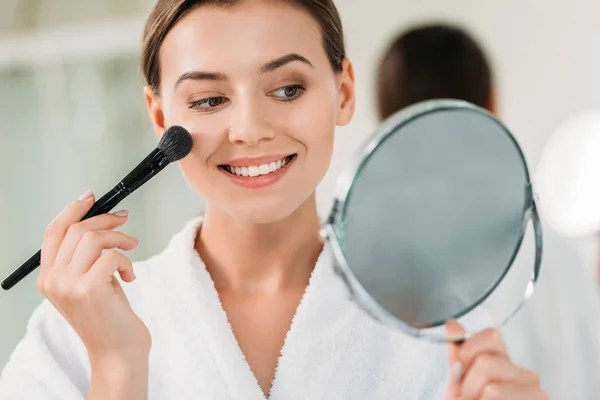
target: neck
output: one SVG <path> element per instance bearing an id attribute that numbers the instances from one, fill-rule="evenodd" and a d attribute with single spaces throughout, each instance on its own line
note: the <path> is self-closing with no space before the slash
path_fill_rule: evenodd
<path id="1" fill-rule="evenodd" d="M 254 224 L 242 222 L 214 207 L 208 205 L 196 243 L 196 249 L 203 260 L 219 292 L 227 291 L 249 293 L 264 293 L 307 284 L 323 245 L 319 234 L 320 224 L 317 212 L 315 194 L 290 215 L 282 220 L 267 224 Z"/>

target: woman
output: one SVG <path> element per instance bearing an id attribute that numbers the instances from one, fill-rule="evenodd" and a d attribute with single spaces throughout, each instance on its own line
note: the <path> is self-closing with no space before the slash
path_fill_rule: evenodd
<path id="1" fill-rule="evenodd" d="M 449 399 L 545 398 L 534 374 L 514 366 L 507 357 L 502 341 L 494 331 L 483 332 L 459 347 L 445 347 L 422 342 L 375 323 L 349 301 L 346 290 L 332 271 L 330 255 L 322 250 L 314 191 L 330 163 L 335 126 L 350 123 L 354 110 L 354 72 L 345 54 L 341 24 L 332 0 L 257 1 L 205 1 L 159 0 L 147 21 L 141 59 L 148 85 L 145 91 L 148 110 L 158 138 L 170 124 L 185 126 L 194 136 L 193 152 L 179 164 L 190 186 L 207 200 L 205 218 L 191 221 L 161 254 L 135 266 L 114 248 L 126 251 L 136 247 L 137 240 L 115 230 L 127 221 L 126 211 L 77 222 L 95 202 L 91 192 L 70 205 L 49 225 L 44 243 L 38 286 L 47 299 L 32 318 L 27 335 L 15 351 L 0 384 L 3 399 L 109 399 L 266 399 L 377 399 L 400 398 L 439 399 L 445 391 Z M 448 357 L 452 366 L 452 379 L 447 381 Z M 116 271 L 126 283 L 123 288 L 113 275 Z"/>

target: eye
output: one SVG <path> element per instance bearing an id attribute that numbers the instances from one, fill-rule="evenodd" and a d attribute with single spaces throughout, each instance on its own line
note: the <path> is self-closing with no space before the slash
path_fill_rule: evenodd
<path id="1" fill-rule="evenodd" d="M 300 85 L 289 85 L 275 90 L 270 93 L 282 101 L 291 101 L 296 99 L 300 96 L 302 92 L 306 90 L 305 88 Z"/>
<path id="2" fill-rule="evenodd" d="M 189 107 L 191 109 L 198 109 L 204 111 L 210 111 L 215 108 L 227 102 L 227 98 L 220 96 L 222 97 L 212 97 L 192 102 Z"/>

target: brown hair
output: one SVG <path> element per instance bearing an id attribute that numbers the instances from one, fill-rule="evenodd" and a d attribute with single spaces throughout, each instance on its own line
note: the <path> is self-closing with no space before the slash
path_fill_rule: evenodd
<path id="1" fill-rule="evenodd" d="M 393 41 L 380 62 L 377 80 L 377 98 L 380 118 L 384 119 L 402 108 L 421 101 L 438 98 L 448 98 L 464 100 L 484 108 L 490 109 L 492 100 L 492 76 L 489 63 L 481 47 L 462 29 L 447 25 L 431 24 L 413 28 L 400 35 Z"/>
<path id="2" fill-rule="evenodd" d="M 154 92 L 158 94 L 160 83 L 160 77 L 159 50 L 167 34 L 178 21 L 189 12 L 199 6 L 208 5 L 233 6 L 240 0 L 158 0 L 148 18 L 144 30 L 141 54 L 141 65 L 147 84 L 151 86 Z M 342 72 L 342 62 L 345 57 L 345 50 L 343 32 L 339 14 L 332 0 L 283 0 L 308 12 L 319 24 L 323 38 L 323 45 L 333 70 L 337 72 Z"/>

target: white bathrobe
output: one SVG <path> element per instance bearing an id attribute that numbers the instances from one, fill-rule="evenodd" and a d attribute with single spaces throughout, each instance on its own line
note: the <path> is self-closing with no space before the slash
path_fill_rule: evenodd
<path id="1" fill-rule="evenodd" d="M 331 255 L 326 250 L 320 256 L 286 338 L 269 398 L 273 400 L 352 400 L 383 399 L 440 400 L 444 398 L 448 374 L 446 346 L 412 338 L 375 322 L 349 300 L 347 290 L 333 271 Z M 137 281 L 123 285 L 133 308 L 149 328 L 153 341 L 150 357 L 149 399 L 266 400 L 236 341 L 212 281 L 194 248 L 195 235 L 201 219 L 191 221 L 174 239 L 163 253 L 144 262 L 134 264 Z M 78 337 L 62 317 L 48 302 L 44 302 L 31 318 L 26 335 L 16 348 L 0 379 L 0 399 L 5 400 L 76 400 L 85 398 L 90 383 L 90 367 L 86 351 Z"/>
<path id="2" fill-rule="evenodd" d="M 551 400 L 600 400 L 600 298 L 595 277 L 587 273 L 585 263 L 578 251 L 578 241 L 562 238 L 546 226 L 544 232 L 544 250 L 541 274 L 538 286 L 533 296 L 520 312 L 500 330 L 513 361 L 519 365 L 533 370 L 540 375 L 542 386 Z M 526 255 L 533 255 L 533 243 L 526 241 L 520 251 Z M 515 263 L 526 262 L 518 257 Z"/>

